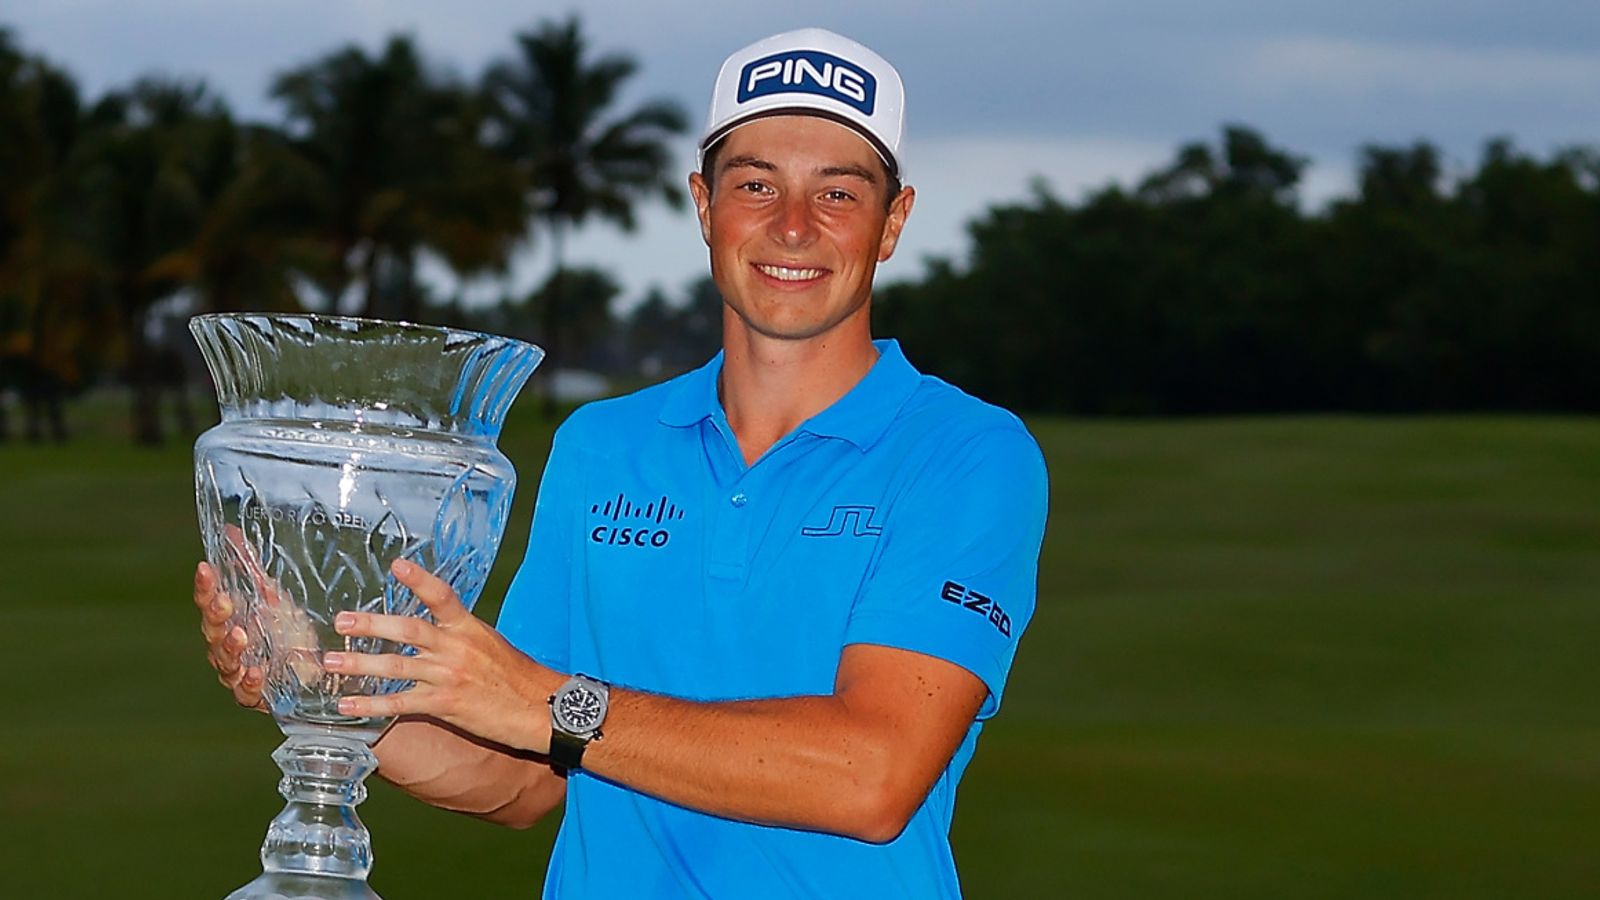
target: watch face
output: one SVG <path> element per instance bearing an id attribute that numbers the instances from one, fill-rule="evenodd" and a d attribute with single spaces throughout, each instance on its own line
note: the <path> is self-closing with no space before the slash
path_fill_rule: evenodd
<path id="1" fill-rule="evenodd" d="M 555 722 L 565 731 L 580 735 L 594 730 L 599 726 L 605 711 L 605 705 L 598 693 L 582 684 L 568 686 L 557 693 L 553 709 Z"/>

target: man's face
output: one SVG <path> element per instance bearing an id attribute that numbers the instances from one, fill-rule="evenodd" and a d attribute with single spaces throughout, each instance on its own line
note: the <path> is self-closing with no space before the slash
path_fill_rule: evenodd
<path id="1" fill-rule="evenodd" d="M 736 129 L 723 140 L 710 185 L 697 172 L 689 178 L 704 238 L 709 246 L 713 277 L 724 299 L 745 328 L 770 338 L 803 340 L 827 333 L 846 322 L 866 330 L 872 280 L 877 264 L 891 257 L 915 196 L 907 187 L 887 205 L 884 167 L 873 149 L 856 133 L 828 120 L 806 116 L 781 116 L 756 121 Z"/>

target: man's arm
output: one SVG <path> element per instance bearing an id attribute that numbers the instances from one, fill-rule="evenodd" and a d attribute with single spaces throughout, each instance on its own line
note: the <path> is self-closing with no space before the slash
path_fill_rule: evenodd
<path id="1" fill-rule="evenodd" d="M 592 772 L 678 804 L 725 817 L 841 834 L 872 842 L 889 842 L 902 831 L 958 748 L 988 692 L 980 679 L 965 670 L 937 658 L 887 647 L 857 644 L 843 650 L 833 695 L 714 703 L 696 703 L 631 691 L 614 691 L 603 738 L 589 745 L 583 762 Z"/>
<path id="2" fill-rule="evenodd" d="M 394 723 L 372 749 L 379 759 L 378 775 L 414 797 L 436 807 L 473 816 L 513 828 L 528 828 L 564 801 L 566 780 L 556 774 L 544 757 L 494 746 L 429 718 L 405 718 Z"/>
<path id="3" fill-rule="evenodd" d="M 589 744 L 584 767 L 600 776 L 675 803 L 730 818 L 837 833 L 872 841 L 889 841 L 901 831 L 950 760 L 989 692 L 982 680 L 959 666 L 930 656 L 881 646 L 858 644 L 845 647 L 831 695 L 702 703 L 614 688 L 603 738 Z M 546 698 L 567 678 L 516 650 L 504 638 L 465 610 L 448 585 L 419 567 L 401 561 L 392 570 L 432 610 L 437 625 L 415 618 L 344 612 L 335 625 L 343 634 L 381 637 L 417 647 L 416 656 L 328 654 L 324 662 L 332 672 L 414 680 L 417 687 L 398 695 L 344 698 L 339 709 L 347 715 L 429 715 L 489 742 L 541 754 L 548 752 L 550 727 Z"/>

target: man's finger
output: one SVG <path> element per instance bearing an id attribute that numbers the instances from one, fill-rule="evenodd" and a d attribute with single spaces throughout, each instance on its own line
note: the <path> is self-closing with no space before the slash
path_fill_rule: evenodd
<path id="1" fill-rule="evenodd" d="M 233 551 L 235 560 L 248 572 L 261 602 L 269 607 L 276 607 L 279 602 L 277 582 L 266 573 L 254 548 L 245 537 L 243 532 L 239 527 L 227 524 L 224 528 L 224 536 L 227 544 Z"/>
<path id="2" fill-rule="evenodd" d="M 340 699 L 337 708 L 341 715 L 357 717 L 383 717 L 396 716 L 422 711 L 416 689 L 399 693 L 374 696 L 347 696 Z"/>
<path id="3" fill-rule="evenodd" d="M 429 610 L 440 626 L 449 627 L 471 617 L 450 585 L 422 567 L 402 558 L 397 558 L 391 565 L 391 571 L 400 582 L 410 588 Z"/>
<path id="4" fill-rule="evenodd" d="M 438 628 L 421 619 L 409 616 L 396 616 L 344 611 L 335 617 L 335 629 L 340 635 L 362 637 L 373 637 L 413 646 L 419 649 L 430 649 L 434 646 Z"/>
<path id="5" fill-rule="evenodd" d="M 208 642 L 214 641 L 222 632 L 221 625 L 232 615 L 232 606 L 231 599 L 221 591 L 215 570 L 207 563 L 202 561 L 196 567 L 193 599 L 202 616 L 202 631 Z"/>
<path id="6" fill-rule="evenodd" d="M 219 591 L 211 592 L 209 601 L 201 609 L 202 620 L 201 631 L 208 643 L 216 643 L 224 638 L 228 632 L 228 623 L 234 612 L 233 605 L 228 595 Z"/>
<path id="7" fill-rule="evenodd" d="M 214 571 L 206 561 L 198 562 L 194 577 L 193 595 L 195 605 L 203 611 L 209 607 L 217 594 L 218 582 Z"/>
<path id="8" fill-rule="evenodd" d="M 323 662 L 327 671 L 347 676 L 373 676 L 388 679 L 428 682 L 436 682 L 442 668 L 437 664 L 423 659 L 395 654 L 376 654 L 333 652 L 324 655 Z"/>
<path id="9" fill-rule="evenodd" d="M 209 602 L 202 609 L 202 618 L 204 622 L 214 625 L 220 625 L 226 622 L 233 614 L 233 605 L 230 597 L 226 594 L 219 591 L 212 594 Z"/>
<path id="10" fill-rule="evenodd" d="M 217 649 L 208 654 L 211 664 L 225 684 L 231 687 L 237 679 L 242 665 L 241 657 L 236 654 L 229 654 L 225 650 Z"/>
<path id="11" fill-rule="evenodd" d="M 246 668 L 232 688 L 235 700 L 238 705 L 249 708 L 265 710 L 265 705 L 263 699 L 263 684 L 264 680 L 262 670 L 258 667 Z"/>
<path id="12" fill-rule="evenodd" d="M 228 661 L 230 670 L 237 669 L 241 662 L 247 643 L 247 638 L 243 627 L 234 626 L 217 644 L 217 654 L 219 659 L 224 659 Z"/>

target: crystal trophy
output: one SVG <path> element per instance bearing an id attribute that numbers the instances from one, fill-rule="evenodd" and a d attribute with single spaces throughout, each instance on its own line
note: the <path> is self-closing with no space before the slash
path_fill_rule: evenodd
<path id="1" fill-rule="evenodd" d="M 263 668 L 265 703 L 286 737 L 273 756 L 284 773 L 278 788 L 288 804 L 270 825 L 260 853 L 264 874 L 230 895 L 228 900 L 377 899 L 366 880 L 373 860 L 369 834 L 354 810 L 366 795 L 363 779 L 377 766 L 371 747 L 390 720 L 340 715 L 339 697 L 400 692 L 411 682 L 329 673 L 322 668 L 323 652 L 408 653 L 411 648 L 375 638 L 348 638 L 334 632 L 333 618 L 345 609 L 427 617 L 427 608 L 388 572 L 392 561 L 403 556 L 449 582 L 469 610 L 481 592 L 496 555 L 511 504 L 516 472 L 494 445 L 512 400 L 543 357 L 543 350 L 518 340 L 466 331 L 373 320 L 294 314 L 221 314 L 197 316 L 189 322 L 215 383 L 222 419 L 195 443 L 197 509 L 205 553 L 235 605 L 234 620 L 249 636 L 244 664 Z"/>

